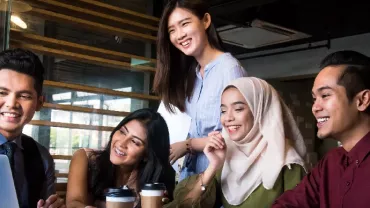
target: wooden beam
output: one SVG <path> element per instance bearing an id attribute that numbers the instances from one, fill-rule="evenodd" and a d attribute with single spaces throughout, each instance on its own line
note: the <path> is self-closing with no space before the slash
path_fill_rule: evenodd
<path id="1" fill-rule="evenodd" d="M 87 55 L 56 49 L 51 48 L 39 45 L 24 43 L 26 42 L 20 42 L 15 40 L 11 40 L 11 47 L 17 47 L 29 49 L 34 52 L 54 56 L 71 60 L 79 61 L 87 63 L 95 64 L 103 66 L 113 67 L 118 68 L 122 70 L 131 70 L 143 72 L 154 72 L 157 70 L 154 68 L 149 66 L 135 65 L 131 65 L 130 63 L 114 60 L 107 59 L 94 56 Z"/>
<path id="2" fill-rule="evenodd" d="M 52 155 L 52 157 L 55 161 L 55 159 L 62 160 L 71 160 L 72 159 L 72 155 Z"/>
<path id="3" fill-rule="evenodd" d="M 147 24 L 144 24 L 133 21 L 128 20 L 110 15 L 91 10 L 84 8 L 79 7 L 64 3 L 53 0 L 39 0 L 37 1 L 41 2 L 55 6 L 71 10 L 73 11 L 82 13 L 110 20 L 120 23 L 126 24 L 134 26 L 153 31 L 157 32 L 158 30 L 158 28 Z"/>
<path id="4" fill-rule="evenodd" d="M 159 22 L 159 18 L 153 16 L 147 15 L 140 13 L 118 7 L 108 4 L 100 2 L 101 1 L 89 0 L 79 0 L 79 1 L 91 4 L 92 5 L 93 5 L 109 9 L 111 10 L 120 12 L 128 14 L 139 17 L 150 20 L 157 22 Z"/>
<path id="5" fill-rule="evenodd" d="M 44 108 L 48 108 L 52 109 L 77 112 L 89 113 L 100 114 L 105 115 L 118 116 L 124 117 L 131 113 L 127 112 L 125 112 L 108 110 L 91 108 L 68 105 L 65 105 L 49 103 L 44 103 L 43 106 Z"/>
<path id="6" fill-rule="evenodd" d="M 78 129 L 88 130 L 107 131 L 113 131 L 114 127 L 102 126 L 96 126 L 81 124 L 75 124 L 58 122 L 54 122 L 42 120 L 33 120 L 29 122 L 29 124 L 39 126 L 59 127 L 63 128 Z"/>
<path id="7" fill-rule="evenodd" d="M 100 94 L 116 96 L 130 98 L 146 100 L 153 100 L 158 101 L 160 100 L 158 96 L 153 96 L 130 92 L 124 92 L 112 90 L 110 89 L 93 87 L 84 85 L 66 83 L 58 82 L 47 80 L 44 81 L 44 86 L 46 86 L 60 88 L 73 90 Z"/>
<path id="8" fill-rule="evenodd" d="M 37 8 L 33 8 L 29 13 L 32 15 L 38 16 L 45 19 L 49 20 L 58 21 L 69 24 L 75 24 L 93 30 L 102 32 L 103 31 L 107 33 L 111 33 L 113 35 L 119 35 L 128 36 L 137 39 L 154 42 L 156 41 L 156 37 L 154 36 L 136 32 L 115 27 L 100 23 L 90 21 L 82 19 L 67 15 L 61 14 L 46 10 Z"/>
<path id="9" fill-rule="evenodd" d="M 20 31 L 12 28 L 11 31 L 11 39 L 21 41 L 25 39 L 25 38 L 30 39 L 35 41 L 39 41 L 42 43 L 53 44 L 64 47 L 68 47 L 95 52 L 104 54 L 105 55 L 110 55 L 129 59 L 133 59 L 132 58 L 141 60 L 148 61 L 154 64 L 156 63 L 156 59 L 152 59 L 140 56 L 119 52 L 104 49 L 85 45 L 75 43 L 61 40 L 42 36 L 34 34 L 23 32 Z"/>

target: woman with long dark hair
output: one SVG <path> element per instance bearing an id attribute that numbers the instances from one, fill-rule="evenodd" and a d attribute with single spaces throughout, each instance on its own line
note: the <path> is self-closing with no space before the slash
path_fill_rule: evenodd
<path id="1" fill-rule="evenodd" d="M 168 193 L 171 195 L 175 185 L 175 173 L 168 161 L 169 153 L 169 135 L 167 126 L 160 114 L 150 109 L 142 109 L 134 112 L 123 119 L 113 131 L 110 136 L 110 140 L 105 149 L 101 151 L 80 149 L 73 156 L 70 166 L 67 191 L 67 207 L 75 208 L 84 207 L 90 205 L 100 207 L 105 207 L 104 189 L 112 187 L 118 187 L 126 185 L 135 190 L 138 196 L 135 207 L 140 207 L 140 200 L 139 195 L 142 186 L 146 183 L 160 182 L 165 183 Z"/>
<path id="2" fill-rule="evenodd" d="M 208 140 L 208 133 L 212 131 L 217 131 L 221 130 L 220 116 L 220 96 L 223 88 L 230 81 L 246 75 L 245 71 L 238 61 L 230 53 L 226 53 L 222 46 L 222 42 L 211 20 L 211 16 L 208 12 L 208 5 L 203 0 L 170 0 L 164 9 L 160 22 L 158 33 L 157 52 L 157 70 L 154 80 L 154 91 L 158 93 L 168 111 L 173 112 L 176 108 L 183 112 L 186 112 L 192 119 L 187 141 L 171 144 L 170 155 L 171 164 L 188 153 L 184 163 L 185 167 L 182 171 L 180 176 L 180 180 L 193 174 L 202 172 L 208 165 L 208 160 L 202 152 Z"/>

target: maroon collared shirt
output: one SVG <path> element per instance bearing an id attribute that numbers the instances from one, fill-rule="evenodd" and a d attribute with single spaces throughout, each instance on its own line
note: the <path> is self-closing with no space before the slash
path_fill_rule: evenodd
<path id="1" fill-rule="evenodd" d="M 330 151 L 306 177 L 292 190 L 286 192 L 278 198 L 272 206 L 272 208 L 358 208 L 370 208 L 370 158 L 368 157 L 370 152 L 370 131 L 354 146 L 350 152 L 345 151 L 342 147 L 336 148 Z"/>

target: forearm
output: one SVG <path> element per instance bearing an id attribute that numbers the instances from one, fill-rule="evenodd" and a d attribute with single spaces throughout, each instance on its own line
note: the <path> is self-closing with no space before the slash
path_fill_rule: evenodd
<path id="1" fill-rule="evenodd" d="M 192 149 L 193 150 L 197 152 L 202 152 L 204 149 L 209 140 L 208 136 L 203 138 L 191 138 L 190 144 Z"/>
<path id="2" fill-rule="evenodd" d="M 90 206 L 88 205 L 83 203 L 77 200 L 73 200 L 69 202 L 68 203 L 68 200 L 66 204 L 68 208 L 85 208 L 86 206 Z"/>
<path id="3" fill-rule="evenodd" d="M 213 181 L 216 174 L 217 170 L 211 167 L 208 167 L 205 171 L 205 172 L 199 175 L 197 180 L 190 192 L 186 195 L 185 199 L 191 199 L 193 203 L 194 202 L 198 201 L 206 190 L 202 190 L 202 186 L 203 186 L 207 189 L 208 187 Z"/>

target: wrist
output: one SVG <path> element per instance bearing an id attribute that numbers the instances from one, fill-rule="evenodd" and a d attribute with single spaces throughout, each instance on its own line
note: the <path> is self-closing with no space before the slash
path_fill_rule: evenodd
<path id="1" fill-rule="evenodd" d="M 209 167 L 203 172 L 201 178 L 202 176 L 202 185 L 208 185 L 213 179 L 217 172 L 217 169 L 210 167 Z"/>

